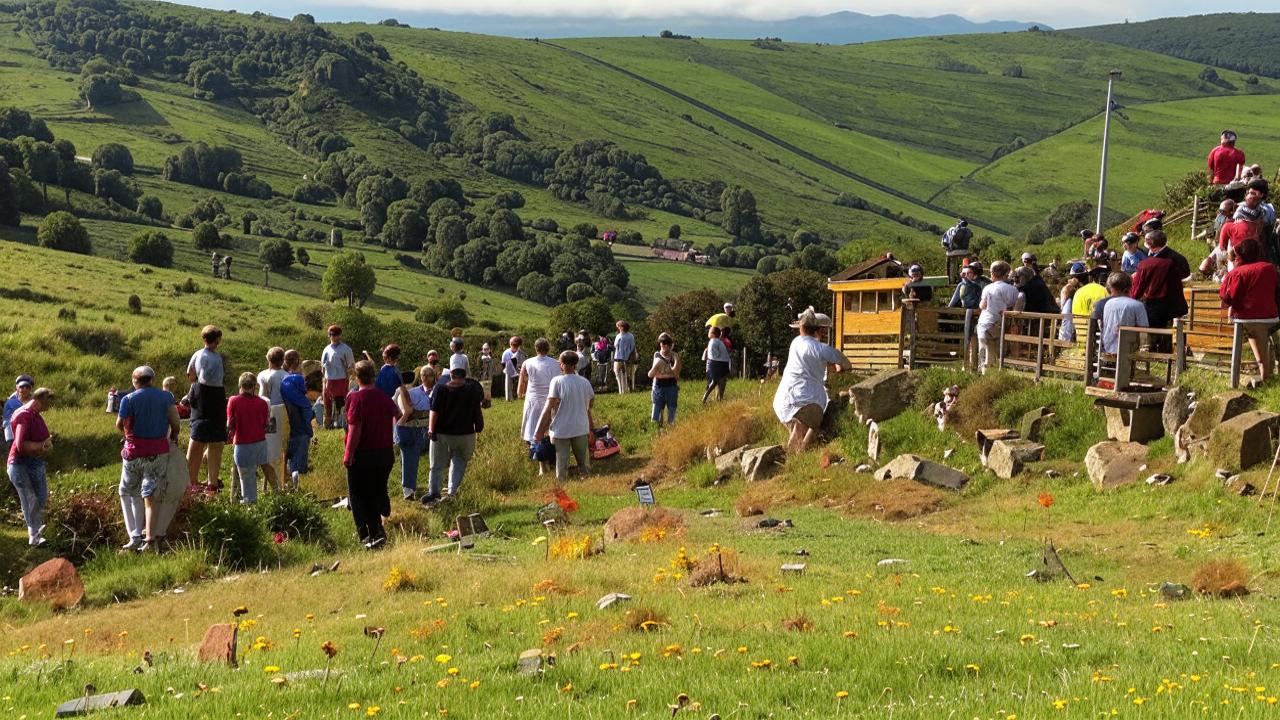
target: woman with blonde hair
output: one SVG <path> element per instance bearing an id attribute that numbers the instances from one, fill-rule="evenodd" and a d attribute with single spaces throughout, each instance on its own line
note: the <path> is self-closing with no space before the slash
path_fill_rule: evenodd
<path id="1" fill-rule="evenodd" d="M 253 373 L 245 372 L 240 375 L 238 383 L 239 393 L 227 402 L 227 435 L 233 447 L 233 459 L 239 478 L 241 502 L 245 504 L 255 504 L 257 499 L 257 468 L 271 463 L 266 438 L 266 431 L 270 416 L 270 408 L 267 401 L 257 395 L 257 381 Z"/>

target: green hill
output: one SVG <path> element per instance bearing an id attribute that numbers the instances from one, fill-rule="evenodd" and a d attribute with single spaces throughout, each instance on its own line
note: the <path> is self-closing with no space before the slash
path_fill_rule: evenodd
<path id="1" fill-rule="evenodd" d="M 1161 53 L 1216 67 L 1275 78 L 1280 77 L 1280 59 L 1275 52 L 1275 39 L 1280 32 L 1280 13 L 1223 13 L 1166 18 L 1148 21 L 1078 28 L 1062 31 L 1069 34 L 1124 46 Z"/>

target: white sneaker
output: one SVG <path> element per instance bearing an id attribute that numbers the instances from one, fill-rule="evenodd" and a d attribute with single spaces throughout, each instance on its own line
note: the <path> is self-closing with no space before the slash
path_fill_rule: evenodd
<path id="1" fill-rule="evenodd" d="M 299 487 L 300 481 L 300 477 L 299 472 L 295 471 L 291 472 L 291 478 L 292 488 L 296 491 Z"/>
<path id="2" fill-rule="evenodd" d="M 127 551 L 136 551 L 145 544 L 144 540 L 139 537 L 137 538 L 133 538 L 127 543 L 121 547 L 122 550 Z"/>
<path id="3" fill-rule="evenodd" d="M 42 547 L 47 544 L 47 540 L 42 536 L 38 535 L 34 538 L 29 540 L 29 546 L 34 547 Z"/>

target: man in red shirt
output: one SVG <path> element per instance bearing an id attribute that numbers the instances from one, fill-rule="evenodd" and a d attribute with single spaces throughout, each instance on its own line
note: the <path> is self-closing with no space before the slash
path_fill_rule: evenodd
<path id="1" fill-rule="evenodd" d="M 1280 320 L 1277 305 L 1277 286 L 1280 281 L 1275 265 L 1261 258 L 1261 247 L 1255 243 L 1245 243 L 1237 248 L 1235 267 L 1224 276 L 1220 289 L 1220 297 L 1228 309 L 1228 316 L 1235 323 L 1241 326 L 1258 363 L 1260 378 L 1264 382 L 1273 375 L 1273 360 L 1271 356 L 1270 330 Z"/>
<path id="2" fill-rule="evenodd" d="M 1208 156 L 1207 165 L 1212 177 L 1212 183 L 1218 185 L 1224 185 L 1236 179 L 1240 170 L 1245 165 L 1245 154 L 1235 147 L 1237 137 L 1235 132 L 1231 130 L 1224 130 L 1221 135 L 1220 145 L 1214 148 Z"/>
<path id="3" fill-rule="evenodd" d="M 1146 233 L 1145 242 L 1149 252 L 1149 258 L 1140 264 L 1134 276 L 1130 296 L 1143 302 L 1147 312 L 1149 328 L 1168 328 L 1174 318 L 1181 317 L 1187 313 L 1188 307 L 1183 293 L 1182 280 L 1190 275 L 1190 267 L 1186 258 L 1167 246 L 1167 239 L 1163 231 L 1156 230 Z M 1169 352 L 1171 348 L 1170 337 L 1152 334 L 1150 348 L 1154 352 Z"/>
<path id="4" fill-rule="evenodd" d="M 394 463 L 393 444 L 393 425 L 402 412 L 385 392 L 373 392 L 377 371 L 372 362 L 363 360 L 355 364 L 355 374 L 360 387 L 356 393 L 348 396 L 346 408 L 347 430 L 343 463 L 347 470 L 349 504 L 358 534 L 366 549 L 377 549 L 385 543 L 386 536 L 382 518 L 390 515 L 390 498 L 388 490 L 388 479 Z"/>

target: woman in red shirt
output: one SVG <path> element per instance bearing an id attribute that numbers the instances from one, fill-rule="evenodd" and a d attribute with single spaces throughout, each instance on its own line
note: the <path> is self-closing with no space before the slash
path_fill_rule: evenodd
<path id="1" fill-rule="evenodd" d="M 1273 359 L 1271 355 L 1270 332 L 1280 321 L 1277 302 L 1277 290 L 1280 285 L 1280 274 L 1272 263 L 1260 257 L 1261 246 L 1256 242 L 1246 242 L 1234 247 L 1235 265 L 1225 276 L 1220 287 L 1220 296 L 1228 311 L 1228 317 L 1241 327 L 1257 360 L 1261 380 L 1265 381 L 1273 375 Z"/>
<path id="2" fill-rule="evenodd" d="M 257 382 L 253 373 L 245 372 L 239 378 L 239 394 L 227 401 L 227 429 L 229 440 L 233 447 L 233 457 L 239 479 L 242 502 L 246 504 L 257 503 L 257 467 L 268 465 L 271 461 L 266 441 L 266 430 L 270 417 L 270 408 L 267 402 L 257 395 Z"/>
<path id="3" fill-rule="evenodd" d="M 28 529 L 29 545 L 36 547 L 45 545 L 43 516 L 48 496 L 45 459 L 52 449 L 52 437 L 41 414 L 49 408 L 54 396 L 51 390 L 42 387 L 35 390 L 30 401 L 12 414 L 10 422 L 14 437 L 7 458 L 7 474 L 18 495 L 23 516 Z"/>
<path id="4" fill-rule="evenodd" d="M 393 446 L 393 425 L 401 416 L 401 411 L 386 393 L 373 391 L 377 370 L 371 361 L 361 360 L 354 367 L 360 390 L 348 396 L 346 403 L 347 425 L 343 463 L 347 470 L 349 504 L 358 535 L 367 550 L 379 549 L 386 541 L 382 518 L 390 515 L 390 498 L 388 490 L 388 479 L 394 463 Z"/>

